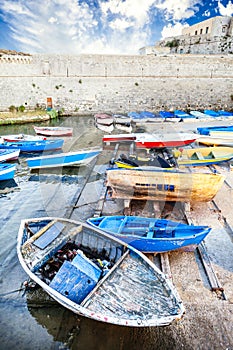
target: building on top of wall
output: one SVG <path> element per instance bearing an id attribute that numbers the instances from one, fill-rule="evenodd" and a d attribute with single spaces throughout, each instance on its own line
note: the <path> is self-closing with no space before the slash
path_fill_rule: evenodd
<path id="1" fill-rule="evenodd" d="M 158 51 L 161 54 L 168 54 L 166 53 L 175 54 L 233 54 L 233 18 L 228 16 L 217 16 L 188 27 L 187 27 L 182 30 L 182 35 L 178 36 L 169 37 L 159 41 L 155 44 L 154 48 L 149 50 L 157 54 Z M 148 54 L 146 47 L 139 50 L 140 54 Z"/>
<path id="2" fill-rule="evenodd" d="M 221 36 L 225 36 L 227 35 L 232 36 L 232 17 L 226 16 L 218 16 L 211 18 L 191 26 L 187 27 L 182 30 L 182 35 L 194 36 L 203 35 L 209 35 L 209 37 Z"/>

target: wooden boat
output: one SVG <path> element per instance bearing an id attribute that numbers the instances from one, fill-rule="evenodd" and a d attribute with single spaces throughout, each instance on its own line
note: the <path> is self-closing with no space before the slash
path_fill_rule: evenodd
<path id="1" fill-rule="evenodd" d="M 129 116 L 122 115 L 118 114 L 114 114 L 113 117 L 114 119 L 114 123 L 118 124 L 127 125 L 129 126 L 131 124 L 132 118 Z"/>
<path id="2" fill-rule="evenodd" d="M 65 167 L 63 166 L 76 166 L 85 165 L 87 164 L 97 156 L 101 151 L 100 149 L 96 149 L 88 150 L 86 149 L 81 151 L 64 153 L 54 154 L 45 156 L 37 157 L 30 158 L 26 159 L 27 164 L 31 169 L 42 168 Z"/>
<path id="3" fill-rule="evenodd" d="M 0 143 L 0 149 L 20 149 L 20 152 L 37 152 L 48 151 L 62 148 L 64 141 L 63 139 L 58 139 L 56 140 L 50 140 L 30 141 L 26 141 L 8 142 L 4 142 Z"/>
<path id="4" fill-rule="evenodd" d="M 42 127 L 34 126 L 34 130 L 36 133 L 36 134 L 48 136 L 59 136 L 57 137 L 64 136 L 72 136 L 73 132 L 73 128 L 69 127 L 45 127 L 47 126 Z"/>
<path id="5" fill-rule="evenodd" d="M 131 121 L 136 121 L 140 119 L 141 117 L 140 118 L 140 113 L 132 111 L 133 112 L 128 112 L 128 114 L 127 115 L 133 120 Z"/>
<path id="6" fill-rule="evenodd" d="M 190 246 L 197 246 L 207 235 L 210 232 L 211 228 L 207 226 L 200 226 L 188 225 L 169 220 L 134 216 L 104 216 L 100 217 L 96 217 L 90 218 L 86 221 L 91 225 L 97 227 L 111 234 L 142 252 L 146 253 L 167 252 Z"/>
<path id="7" fill-rule="evenodd" d="M 205 135 L 201 135 L 198 139 L 198 143 L 210 146 L 222 146 L 233 147 L 233 136 L 229 137 L 225 136 L 222 137 Z"/>
<path id="8" fill-rule="evenodd" d="M 231 138 L 233 139 L 233 130 L 232 128 L 230 129 L 226 129 L 210 130 L 209 133 L 210 136 L 224 138 L 224 137 Z"/>
<path id="9" fill-rule="evenodd" d="M 11 161 L 9 160 L 14 160 L 18 159 L 20 151 L 21 150 L 14 149 L 16 150 L 12 149 L 13 150 L 9 149 L 0 149 L 0 162 Z"/>
<path id="10" fill-rule="evenodd" d="M 90 226 L 86 223 L 77 222 L 72 220 L 56 218 L 37 218 L 22 220 L 19 230 L 17 248 L 18 257 L 21 264 L 26 273 L 53 298 L 59 303 L 75 313 L 95 320 L 118 325 L 139 327 L 152 326 L 163 326 L 181 318 L 184 312 L 184 307 L 174 287 L 161 271 L 141 252 L 101 230 Z"/>
<path id="11" fill-rule="evenodd" d="M 193 110 L 191 110 L 190 113 L 192 115 L 196 118 L 199 119 L 207 119 L 211 118 L 211 116 L 199 111 Z"/>
<path id="12" fill-rule="evenodd" d="M 159 114 L 161 118 L 165 121 L 177 122 L 181 121 L 181 118 L 176 117 L 173 112 L 165 111 L 160 111 Z"/>
<path id="13" fill-rule="evenodd" d="M 233 113 L 228 111 L 223 110 L 219 110 L 216 112 L 218 112 L 220 116 L 227 117 L 233 117 Z"/>
<path id="14" fill-rule="evenodd" d="M 177 158 L 177 162 L 178 166 L 203 166 L 207 165 L 216 164 L 228 161 L 233 158 L 233 149 L 230 147 L 201 147 L 203 148 L 182 149 L 178 150 L 174 150 L 173 153 L 174 157 Z"/>
<path id="15" fill-rule="evenodd" d="M 128 133 L 132 133 L 132 128 L 131 124 L 123 124 L 117 123 L 113 125 L 115 126 L 115 128 L 124 132 Z"/>
<path id="16" fill-rule="evenodd" d="M 174 110 L 174 115 L 179 118 L 183 119 L 192 118 L 193 120 L 194 116 L 185 112 L 181 110 Z"/>
<path id="17" fill-rule="evenodd" d="M 133 141 L 136 140 L 136 134 L 128 133 L 124 133 L 122 134 L 114 134 L 104 135 L 102 139 L 102 141 L 106 143 L 115 142 Z"/>
<path id="18" fill-rule="evenodd" d="M 9 179 L 13 179 L 15 172 L 16 166 L 15 164 L 1 163 L 0 166 L 0 181 L 9 180 Z"/>
<path id="19" fill-rule="evenodd" d="M 126 157 L 123 153 L 118 159 L 114 160 L 114 164 L 116 164 L 118 168 L 128 168 L 128 169 L 145 165 L 158 167 L 165 168 L 171 168 L 171 165 L 163 158 L 159 156 L 147 158 L 137 157 Z"/>
<path id="20" fill-rule="evenodd" d="M 207 109 L 205 109 L 204 112 L 204 114 L 206 114 L 212 117 L 218 117 L 219 115 L 219 113 L 213 110 Z"/>
<path id="21" fill-rule="evenodd" d="M 195 142 L 198 137 L 198 135 L 197 134 L 179 133 L 161 134 L 157 134 L 141 133 L 140 134 L 136 134 L 135 133 L 136 137 L 135 143 L 137 148 L 152 148 L 179 147 L 190 144 L 194 142 Z"/>
<path id="22" fill-rule="evenodd" d="M 197 130 L 200 135 L 210 135 L 211 132 L 233 132 L 233 126 L 211 126 L 207 127 L 198 127 Z"/>
<path id="23" fill-rule="evenodd" d="M 112 198 L 133 199 L 141 200 L 166 201 L 181 201 L 194 202 L 209 201 L 214 197 L 221 186 L 225 178 L 223 175 L 210 173 L 193 172 L 193 173 L 182 171 L 178 169 L 163 169 L 155 167 L 146 167 L 127 169 L 111 169 L 107 170 L 107 178 L 106 184 L 112 191 Z"/>
<path id="24" fill-rule="evenodd" d="M 98 113 L 100 114 L 95 114 L 94 116 L 94 120 L 96 124 L 104 125 L 105 126 L 109 126 L 113 124 L 114 120 L 113 116 L 112 116 L 108 114 L 102 113 Z"/>
<path id="25" fill-rule="evenodd" d="M 137 124 L 141 122 L 161 122 L 165 121 L 163 119 L 159 114 L 157 115 L 149 111 L 144 111 L 140 112 L 140 119 L 135 121 Z"/>
<path id="26" fill-rule="evenodd" d="M 4 141 L 10 142 L 27 141 L 35 141 L 46 140 L 46 137 L 33 135 L 21 134 L 17 134 L 15 135 L 3 135 L 2 137 Z"/>

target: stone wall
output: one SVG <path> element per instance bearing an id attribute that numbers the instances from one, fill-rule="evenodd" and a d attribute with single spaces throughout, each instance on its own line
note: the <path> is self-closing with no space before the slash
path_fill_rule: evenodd
<path id="1" fill-rule="evenodd" d="M 0 110 L 8 110 L 10 105 L 18 106 L 23 105 L 29 108 L 33 108 L 37 105 L 46 107 L 47 98 L 51 96 L 54 108 L 62 108 L 68 113 L 90 114 L 102 111 L 116 113 L 126 113 L 133 110 L 137 111 L 144 110 L 157 111 L 161 109 L 189 109 L 216 108 L 233 109 L 232 97 L 233 93 L 233 56 L 202 55 L 134 56 L 100 55 L 79 55 L 75 56 L 55 55 L 32 55 L 26 64 L 14 61 L 4 61 L 3 57 L 0 58 Z"/>

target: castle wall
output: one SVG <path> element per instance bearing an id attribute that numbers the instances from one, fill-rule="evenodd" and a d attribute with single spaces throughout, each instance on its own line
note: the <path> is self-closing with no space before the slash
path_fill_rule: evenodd
<path id="1" fill-rule="evenodd" d="M 180 55 L 156 56 L 152 55 L 145 56 L 87 55 L 68 56 L 62 55 L 33 55 L 23 63 L 0 59 L 0 110 L 8 110 L 10 105 L 18 106 L 23 105 L 29 108 L 33 108 L 37 105 L 46 107 L 47 98 L 52 97 L 54 108 L 62 108 L 68 113 L 76 112 L 82 114 L 89 114 L 102 111 L 116 113 L 126 113 L 133 110 L 146 110 L 157 111 L 161 109 L 183 109 L 220 108 L 233 109 L 232 95 L 233 91 L 233 57 L 226 55 L 222 56 Z"/>

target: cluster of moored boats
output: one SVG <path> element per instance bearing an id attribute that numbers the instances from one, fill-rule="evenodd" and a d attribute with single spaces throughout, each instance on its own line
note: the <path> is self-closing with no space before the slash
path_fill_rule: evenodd
<path id="1" fill-rule="evenodd" d="M 58 127 L 34 127 L 35 132 L 39 135 L 27 135 L 23 134 L 11 135 L 5 135 L 1 136 L 0 147 L 0 180 L 8 180 L 13 178 L 16 170 L 16 164 L 7 163 L 8 161 L 17 160 L 20 153 L 38 154 L 34 157 L 26 158 L 27 165 L 31 169 L 50 168 L 59 167 L 79 165 L 83 165 L 89 162 L 100 153 L 100 148 L 96 149 L 68 152 L 62 152 L 62 147 L 64 143 L 64 139 L 58 138 L 62 136 L 71 136 L 73 131 L 72 128 Z M 47 139 L 48 136 L 58 137 L 57 138 L 52 139 Z M 45 154 L 49 152 L 53 154 Z M 43 152 L 42 157 L 40 154 Z"/>
<path id="2" fill-rule="evenodd" d="M 163 219 L 121 215 L 90 217 L 85 223 L 67 219 L 48 217 L 22 220 L 19 230 L 17 250 L 20 263 L 30 278 L 61 304 L 76 313 L 100 321 L 120 325 L 137 327 L 166 325 L 181 318 L 184 313 L 184 307 L 175 288 L 168 277 L 166 277 L 144 253 L 163 253 L 191 246 L 198 246 L 212 229 L 207 226 L 188 225 L 184 223 Z M 106 171 L 106 186 L 112 197 L 127 200 L 143 200 L 181 202 L 210 201 L 220 189 L 225 177 L 219 173 L 204 172 L 198 170 L 200 166 L 229 161 L 233 158 L 233 151 L 231 147 L 213 142 L 212 147 L 195 147 L 195 142 L 206 144 L 204 138 L 214 137 L 209 133 L 220 131 L 217 127 L 203 130 L 198 129 L 196 133 L 160 134 L 136 133 L 111 135 L 103 135 L 103 147 L 111 144 L 130 143 L 139 151 L 146 150 L 144 158 L 132 154 L 123 155 L 111 162 L 111 166 Z M 55 166 L 67 164 L 64 159 L 69 156 L 62 152 L 60 160 L 55 160 L 57 154 L 47 156 L 30 158 L 27 160 L 29 168 Z M 96 157 L 101 151 L 92 149 L 74 153 L 81 158 L 72 160 L 69 164 L 81 164 Z M 10 142 L 14 144 L 33 141 L 4 140 L 3 145 Z M 231 134 L 231 128 L 224 127 L 223 132 Z M 197 167 L 194 171 L 190 171 L 190 165 Z M 38 139 L 38 143 L 49 141 Z M 37 163 L 32 164 L 37 158 Z"/>
<path id="3" fill-rule="evenodd" d="M 154 113 L 150 111 L 145 111 L 135 112 L 133 111 L 129 112 L 125 115 L 121 114 L 117 114 L 99 113 L 94 115 L 95 125 L 100 129 L 106 130 L 106 129 L 110 132 L 115 128 L 120 129 L 130 128 L 132 123 L 138 124 L 158 122 L 174 122 L 172 123 L 199 120 L 203 121 L 214 120 L 229 120 L 233 118 L 233 112 L 222 110 L 215 111 L 215 110 L 206 109 L 202 111 L 196 110 L 192 110 L 188 112 L 182 110 L 166 111 L 162 110 L 157 113 Z"/>

